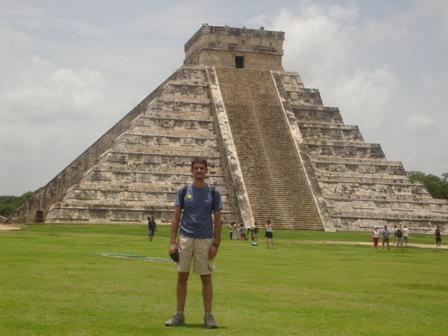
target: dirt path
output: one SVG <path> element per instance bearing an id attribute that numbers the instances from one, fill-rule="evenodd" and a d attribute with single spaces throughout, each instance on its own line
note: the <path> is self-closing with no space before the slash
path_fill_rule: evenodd
<path id="1" fill-rule="evenodd" d="M 353 245 L 357 245 L 372 246 L 372 250 L 373 248 L 373 243 L 371 242 L 357 242 L 337 241 L 303 241 L 301 242 L 320 244 L 338 244 Z M 427 244 L 419 244 L 409 243 L 403 248 L 410 247 L 424 248 L 435 249 L 448 249 L 448 245 L 443 245 L 439 247 L 438 247 L 434 244 L 435 245 Z M 391 250 L 396 249 L 396 246 L 390 244 L 390 248 Z M 382 250 L 382 246 L 380 242 L 377 249 Z"/>
<path id="2" fill-rule="evenodd" d="M 370 242 L 357 242 L 335 241 L 300 241 L 304 243 L 317 244 L 338 244 L 353 245 L 357 245 L 372 246 L 373 249 L 373 244 Z M 426 248 L 433 249 L 448 249 L 448 245 L 443 245 L 439 247 L 435 246 L 435 243 L 434 245 L 426 244 L 418 244 L 408 243 L 407 246 L 408 247 Z M 0 231 L 4 231 L 19 230 L 23 228 L 23 226 L 17 225 L 10 225 L 0 224 Z M 378 247 L 379 251 L 380 250 L 382 249 L 381 242 Z M 396 247 L 392 245 L 390 246 L 391 250 L 392 250 L 396 248 Z"/>
<path id="3" fill-rule="evenodd" d="M 22 229 L 23 226 L 14 225 L 10 225 L 0 224 L 0 231 L 5 231 L 18 230 Z"/>

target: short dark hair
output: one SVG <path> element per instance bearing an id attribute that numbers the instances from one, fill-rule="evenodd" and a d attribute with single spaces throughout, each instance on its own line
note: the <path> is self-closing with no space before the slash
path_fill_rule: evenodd
<path id="1" fill-rule="evenodd" d="M 207 160 L 203 158 L 198 157 L 194 157 L 196 158 L 192 159 L 191 164 L 191 168 L 193 169 L 195 163 L 199 163 L 204 164 L 206 169 L 207 169 Z"/>

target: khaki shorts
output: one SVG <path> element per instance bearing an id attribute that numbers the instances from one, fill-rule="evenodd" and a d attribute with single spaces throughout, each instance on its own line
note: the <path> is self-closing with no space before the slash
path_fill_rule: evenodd
<path id="1" fill-rule="evenodd" d="M 208 259 L 208 253 L 209 249 L 213 242 L 213 238 L 192 238 L 183 236 L 179 236 L 179 253 L 180 259 L 178 265 L 178 271 L 183 273 L 190 272 L 191 266 L 192 261 L 193 263 L 193 272 L 196 274 L 205 275 L 212 274 L 215 267 L 213 261 Z"/>

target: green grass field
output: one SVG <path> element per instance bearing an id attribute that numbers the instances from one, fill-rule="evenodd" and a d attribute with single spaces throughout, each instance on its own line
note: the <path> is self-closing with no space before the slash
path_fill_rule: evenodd
<path id="1" fill-rule="evenodd" d="M 214 278 L 214 315 L 220 329 L 210 330 L 203 328 L 203 311 L 200 280 L 196 274 L 190 275 L 186 312 L 186 326 L 173 328 L 165 327 L 164 323 L 175 311 L 175 286 L 177 273 L 175 264 L 168 261 L 169 227 L 159 227 L 153 242 L 147 241 L 147 226 L 93 225 L 42 225 L 27 227 L 19 231 L 0 232 L 0 335 L 284 335 L 446 335 L 448 328 L 448 250 L 407 247 L 403 253 L 392 250 L 374 250 L 372 246 L 332 243 L 331 241 L 370 242 L 370 234 L 346 232 L 331 233 L 300 231 L 273 231 L 277 250 L 267 249 L 263 238 L 259 237 L 259 247 L 252 247 L 250 241 L 229 241 L 227 227 L 223 231 L 223 239 L 216 262 Z M 101 253 L 114 253 L 163 259 L 153 261 L 141 258 L 120 258 L 101 255 Z M 411 235 L 411 242 L 434 244 L 432 237 Z"/>

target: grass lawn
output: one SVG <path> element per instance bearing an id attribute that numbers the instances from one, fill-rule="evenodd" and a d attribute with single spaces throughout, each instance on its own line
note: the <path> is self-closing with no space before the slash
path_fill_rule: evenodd
<path id="1" fill-rule="evenodd" d="M 253 247 L 249 241 L 229 241 L 227 227 L 223 231 L 223 240 L 215 263 L 214 286 L 214 315 L 220 329 L 208 330 L 203 327 L 203 311 L 200 280 L 196 274 L 190 275 L 186 312 L 186 326 L 173 328 L 165 327 L 164 323 L 175 311 L 175 286 L 177 274 L 175 264 L 168 261 L 169 227 L 159 227 L 153 242 L 147 241 L 147 226 L 107 225 L 41 225 L 27 227 L 18 231 L 0 232 L 0 335 L 246 335 L 446 335 L 448 328 L 448 250 L 407 247 L 403 253 L 392 250 L 374 250 L 372 246 L 334 243 L 330 241 L 345 241 L 349 242 L 370 241 L 370 234 L 347 232 L 330 233 L 302 231 L 273 231 L 277 249 L 266 249 L 264 239 L 259 237 L 259 247 Z M 105 256 L 101 253 L 114 253 L 163 259 L 154 261 L 142 258 L 121 258 Z M 410 242 L 434 244 L 433 237 L 411 235 Z"/>

